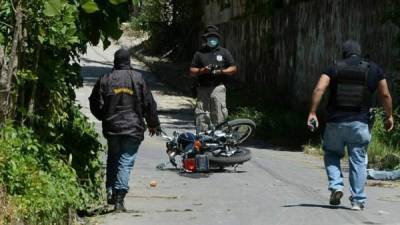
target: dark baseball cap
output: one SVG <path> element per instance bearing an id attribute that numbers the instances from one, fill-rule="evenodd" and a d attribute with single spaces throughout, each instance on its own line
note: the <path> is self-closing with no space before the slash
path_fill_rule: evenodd
<path id="1" fill-rule="evenodd" d="M 204 34 L 201 36 L 206 37 L 215 36 L 219 38 L 221 38 L 221 35 L 220 35 L 218 27 L 214 25 L 208 25 L 204 31 Z"/>

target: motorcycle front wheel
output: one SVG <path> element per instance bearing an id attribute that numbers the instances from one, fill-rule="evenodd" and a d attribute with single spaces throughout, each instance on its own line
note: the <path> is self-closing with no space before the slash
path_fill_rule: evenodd
<path id="1" fill-rule="evenodd" d="M 218 130 L 225 132 L 228 135 L 232 135 L 232 137 L 235 141 L 237 145 L 241 144 L 245 141 L 253 134 L 256 127 L 256 123 L 249 119 L 236 119 L 234 120 L 228 121 L 217 125 L 215 129 Z"/>

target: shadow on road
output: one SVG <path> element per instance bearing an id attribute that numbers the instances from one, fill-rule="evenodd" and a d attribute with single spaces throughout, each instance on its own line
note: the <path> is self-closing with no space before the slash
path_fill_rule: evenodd
<path id="1" fill-rule="evenodd" d="M 210 169 L 209 172 L 193 172 L 195 173 L 187 172 L 183 171 L 183 169 L 173 168 L 172 167 L 166 168 L 160 167 L 161 163 L 158 167 L 157 165 L 157 169 L 164 172 L 168 172 L 175 173 L 180 176 L 195 179 L 208 178 L 214 174 L 233 173 L 247 173 L 247 171 L 238 170 L 230 169 L 225 169 L 227 168 L 221 169 L 217 168 L 213 169 Z"/>
<path id="2" fill-rule="evenodd" d="M 297 207 L 301 207 L 318 208 L 333 209 L 337 209 L 352 210 L 349 207 L 339 206 L 326 205 L 320 204 L 297 204 L 293 205 L 289 205 L 281 206 L 287 208 Z"/>
<path id="3" fill-rule="evenodd" d="M 110 72 L 112 69 L 112 67 L 106 66 L 83 66 L 81 70 L 81 77 L 82 75 L 84 85 L 90 86 L 94 86 L 94 85 L 99 77 L 104 74 Z"/>

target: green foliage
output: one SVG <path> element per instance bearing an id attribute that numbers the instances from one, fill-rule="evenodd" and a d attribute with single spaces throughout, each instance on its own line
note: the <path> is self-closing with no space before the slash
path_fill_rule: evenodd
<path id="1" fill-rule="evenodd" d="M 101 144 L 96 140 L 98 136 L 92 125 L 88 124 L 87 119 L 79 112 L 77 107 L 73 107 L 68 118 L 69 122 L 55 126 L 49 123 L 45 126 L 49 133 L 47 138 L 37 135 L 33 129 L 25 127 L 13 127 L 10 123 L 1 129 L 0 138 L 0 184 L 4 184 L 13 205 L 17 206 L 16 213 L 27 224 L 63 224 L 67 221 L 68 211 L 95 209 L 104 201 L 101 189 L 103 173 L 101 168 L 102 162 L 99 155 L 102 150 Z"/>
<path id="2" fill-rule="evenodd" d="M 95 209 L 104 202 L 103 195 L 102 196 L 104 171 L 102 169 L 103 162 L 100 154 L 102 153 L 103 147 L 98 141 L 98 135 L 93 125 L 88 123 L 87 118 L 81 114 L 78 107 L 72 107 L 71 112 L 69 112 L 68 122 L 58 127 L 55 127 L 55 131 L 60 130 L 62 131 L 62 138 L 60 139 L 60 143 L 65 149 L 61 152 L 65 159 L 68 155 L 68 160 L 70 164 L 75 171 L 79 179 L 79 185 L 83 189 L 81 193 L 81 204 L 79 207 L 80 210 L 91 209 Z M 78 141 L 71 141 L 73 140 L 80 140 Z"/>
<path id="3" fill-rule="evenodd" d="M 162 54 L 171 50 L 173 50 L 173 56 L 177 59 L 185 59 L 190 58 L 193 52 L 197 46 L 198 34 L 202 27 L 201 19 L 202 13 L 202 1 L 192 0 L 147 0 L 144 1 L 140 11 L 139 16 L 135 17 L 132 22 L 134 29 L 144 31 L 150 35 L 149 39 L 145 44 L 146 50 L 153 54 Z"/>
<path id="4" fill-rule="evenodd" d="M 39 138 L 34 134 L 34 131 L 25 127 L 14 128 L 9 125 L 1 129 L 0 152 L 2 156 L 0 164 L 0 180 L 5 186 L 11 201 L 17 208 L 17 214 L 27 224 L 49 224 L 60 223 L 64 220 L 69 208 L 73 209 L 77 208 L 81 205 L 80 190 L 75 173 L 61 158 L 58 153 L 63 147 L 58 144 L 51 144 L 40 142 Z"/>
<path id="5" fill-rule="evenodd" d="M 395 126 L 392 132 L 387 132 L 384 128 L 383 113 L 382 109 L 377 112 L 376 120 L 372 132 L 372 140 L 368 150 L 369 160 L 374 166 L 383 169 L 393 169 L 400 166 L 400 125 L 398 121 L 400 121 L 400 108 L 397 108 L 394 114 Z"/>
<path id="6" fill-rule="evenodd" d="M 109 0 L 110 3 L 116 5 L 127 2 L 129 0 Z"/>
<path id="7" fill-rule="evenodd" d="M 381 110 L 378 111 L 376 117 L 376 123 L 373 132 L 377 139 L 390 146 L 392 146 L 396 148 L 400 147 L 400 123 L 397 121 L 400 121 L 400 108 L 397 108 L 394 112 L 393 116 L 395 121 L 395 125 L 393 131 L 389 132 L 386 131 L 383 124 L 384 112 Z M 399 152 L 400 154 L 400 148 L 399 150 L 398 148 Z"/>
<path id="8" fill-rule="evenodd" d="M 92 0 L 84 0 L 82 1 L 81 2 L 81 6 L 84 11 L 89 14 L 91 14 L 96 12 L 100 10 L 97 4 L 97 3 Z"/>
<path id="9" fill-rule="evenodd" d="M 43 13 L 47 16 L 51 17 L 56 15 L 60 13 L 62 9 L 65 4 L 65 1 L 59 0 L 50 0 L 44 3 L 44 9 Z"/>
<path id="10" fill-rule="evenodd" d="M 296 145 L 304 141 L 309 133 L 305 124 L 306 114 L 290 110 L 287 106 L 272 100 L 271 95 L 262 88 L 247 87 L 243 87 L 232 90 L 228 90 L 228 95 L 227 100 L 231 119 L 240 118 L 249 118 L 256 122 L 257 126 L 256 133 L 257 137 L 269 140 L 274 139 L 278 141 L 290 137 L 291 141 L 290 145 Z"/>
<path id="11" fill-rule="evenodd" d="M 18 57 L 18 70 L 13 78 L 12 91 L 16 113 L 9 124 L 0 124 L 0 188 L 5 187 L 6 197 L 16 209 L 17 217 L 23 219 L 23 224 L 66 224 L 69 212 L 94 209 L 102 203 L 102 162 L 99 155 L 103 149 L 97 138 L 97 134 L 93 127 L 81 113 L 75 103 L 74 88 L 81 86 L 80 67 L 78 63 L 79 54 L 85 52 L 87 44 L 97 44 L 101 39 L 106 46 L 110 43 L 109 38 L 117 39 L 121 36 L 120 23 L 128 19 L 127 1 L 78 0 L 22 0 L 24 37 L 20 41 Z M 0 46 L 9 54 L 14 32 L 15 14 L 9 1 L 0 0 Z"/>

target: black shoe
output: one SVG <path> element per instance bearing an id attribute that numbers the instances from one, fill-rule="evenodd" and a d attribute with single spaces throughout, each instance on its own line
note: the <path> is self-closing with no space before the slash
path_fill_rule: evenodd
<path id="1" fill-rule="evenodd" d="M 334 190 L 336 191 L 332 191 L 330 198 L 329 204 L 332 205 L 340 205 L 341 201 L 339 200 L 342 198 L 343 194 L 343 192 L 339 190 Z"/>
<path id="2" fill-rule="evenodd" d="M 114 205 L 116 201 L 116 195 L 115 190 L 111 190 L 113 191 L 107 191 L 107 203 L 111 205 Z"/>
<path id="3" fill-rule="evenodd" d="M 122 190 L 116 190 L 115 193 L 116 193 L 115 204 L 114 211 L 118 213 L 124 212 L 128 211 L 127 210 L 124 205 L 124 199 L 127 192 L 128 191 Z"/>

